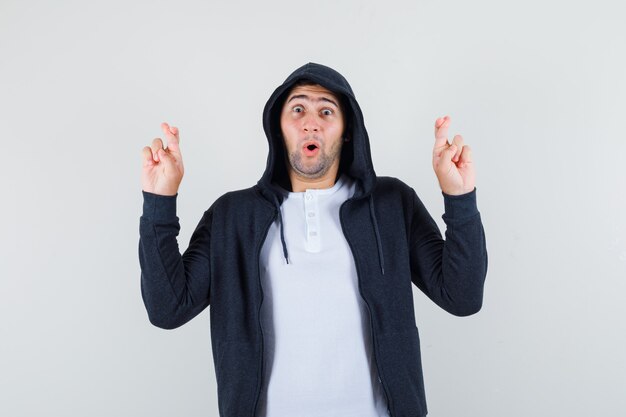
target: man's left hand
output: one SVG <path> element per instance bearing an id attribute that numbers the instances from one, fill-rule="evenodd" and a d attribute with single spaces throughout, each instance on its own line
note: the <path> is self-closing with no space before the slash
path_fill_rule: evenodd
<path id="1" fill-rule="evenodd" d="M 433 150 L 433 166 L 441 189 L 445 194 L 452 195 L 461 195 L 472 191 L 475 187 L 475 173 L 471 154 L 471 150 L 468 145 L 464 145 L 462 135 L 456 135 L 453 139 L 452 145 L 448 143 L 448 130 L 450 123 L 450 116 L 436 119 L 435 126 L 435 142 Z"/>

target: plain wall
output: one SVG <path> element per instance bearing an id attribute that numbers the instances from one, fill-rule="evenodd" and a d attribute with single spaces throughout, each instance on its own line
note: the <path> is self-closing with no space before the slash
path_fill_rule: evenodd
<path id="1" fill-rule="evenodd" d="M 460 319 L 443 312 L 414 287 L 416 321 L 420 330 L 429 416 L 623 416 L 626 412 L 626 186 L 625 161 L 626 34 L 623 2 L 522 1 L 289 2 L 145 1 L 0 1 L 0 180 L 2 184 L 0 242 L 0 416 L 217 416 L 217 397 L 209 330 L 210 308 L 180 329 L 168 331 L 151 326 L 141 299 L 138 247 L 141 206 L 141 149 L 161 134 L 162 120 L 179 127 L 185 172 L 178 199 L 181 252 L 205 209 L 224 192 L 254 185 L 266 167 L 267 143 L 260 117 L 269 94 L 297 67 L 311 61 L 331 66 L 347 76 L 363 109 L 377 175 L 397 176 L 415 189 L 444 233 L 443 200 L 431 163 L 435 118 L 451 115 L 450 140 L 457 133 L 472 147 L 477 175 L 477 199 L 486 232 L 489 262 L 483 309 L 476 315 Z"/>

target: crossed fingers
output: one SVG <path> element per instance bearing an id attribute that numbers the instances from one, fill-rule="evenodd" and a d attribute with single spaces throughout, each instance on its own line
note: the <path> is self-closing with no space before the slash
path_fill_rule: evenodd
<path id="1" fill-rule="evenodd" d="M 144 147 L 142 151 L 143 158 L 149 163 L 150 161 L 157 162 L 161 159 L 159 155 L 161 151 L 176 155 L 177 156 L 180 154 L 179 141 L 180 143 L 178 127 L 170 127 L 166 122 L 161 123 L 161 127 L 167 139 L 167 148 L 166 150 L 162 138 L 154 138 L 150 146 Z"/>
<path id="2" fill-rule="evenodd" d="M 470 155 L 470 149 L 468 145 L 464 145 L 464 141 L 462 135 L 455 135 L 451 144 L 448 141 L 448 131 L 450 124 L 450 116 L 446 116 L 437 119 L 435 123 L 435 143 L 433 151 L 435 157 L 440 157 L 443 151 L 445 151 L 452 146 L 457 147 L 451 160 L 456 163 L 463 158 L 463 163 L 467 163 L 471 162 Z"/>

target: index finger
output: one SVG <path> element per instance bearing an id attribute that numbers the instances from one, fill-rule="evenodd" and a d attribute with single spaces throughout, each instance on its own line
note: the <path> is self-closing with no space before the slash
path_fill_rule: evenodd
<path id="1" fill-rule="evenodd" d="M 180 150 L 178 146 L 180 141 L 178 128 L 174 127 L 170 127 L 168 123 L 162 121 L 161 127 L 167 138 L 167 148 L 174 151 Z"/>
<path id="2" fill-rule="evenodd" d="M 448 137 L 447 139 L 448 132 L 448 128 L 450 124 L 450 116 L 445 116 L 442 118 L 438 118 L 435 123 L 435 148 L 439 148 L 444 146 L 444 145 L 448 144 Z"/>

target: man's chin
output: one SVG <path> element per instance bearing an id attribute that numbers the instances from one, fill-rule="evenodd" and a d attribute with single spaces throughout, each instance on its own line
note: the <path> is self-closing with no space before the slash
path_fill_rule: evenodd
<path id="1" fill-rule="evenodd" d="M 288 158 L 288 162 L 292 171 L 299 176 L 310 180 L 322 178 L 329 170 L 332 164 L 322 153 L 314 157 L 306 157 L 300 154 L 294 154 L 292 158 Z"/>
<path id="2" fill-rule="evenodd" d="M 292 166 L 292 170 L 299 176 L 309 179 L 317 179 L 323 177 L 328 170 L 324 166 L 320 167 L 319 166 L 315 167 L 296 167 Z"/>

